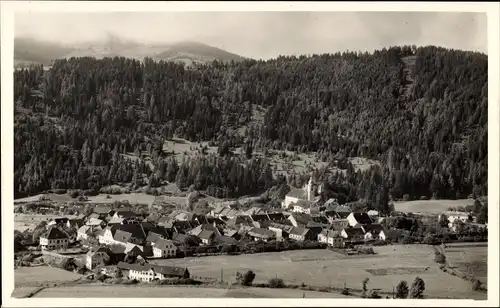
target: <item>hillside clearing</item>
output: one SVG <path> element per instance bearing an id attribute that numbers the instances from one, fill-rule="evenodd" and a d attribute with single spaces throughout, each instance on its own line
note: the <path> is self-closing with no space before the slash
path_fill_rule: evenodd
<path id="1" fill-rule="evenodd" d="M 401 212 L 411 212 L 416 213 L 420 212 L 425 213 L 441 213 L 448 210 L 448 208 L 453 207 L 458 207 L 470 205 L 474 204 L 474 199 L 460 199 L 458 200 L 425 200 L 403 201 L 398 201 L 394 202 L 395 210 Z"/>

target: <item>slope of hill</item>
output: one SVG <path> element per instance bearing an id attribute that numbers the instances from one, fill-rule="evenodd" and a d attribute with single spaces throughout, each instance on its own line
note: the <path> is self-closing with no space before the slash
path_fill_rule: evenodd
<path id="1" fill-rule="evenodd" d="M 35 193 L 51 188 L 69 188 L 92 189 L 115 183 L 131 183 L 136 186 L 149 184 L 153 187 L 163 180 L 175 181 L 181 189 L 194 185 L 196 189 L 209 190 L 218 196 L 252 194 L 283 182 L 300 183 L 299 175 L 290 175 L 289 179 L 273 178 L 268 159 L 255 158 L 256 151 L 264 154 L 273 149 L 315 154 L 323 161 L 348 171 L 342 174 L 319 175 L 350 200 L 362 198 L 371 204 L 387 204 L 387 195 L 420 199 L 421 196 L 443 198 L 467 197 L 471 192 L 480 195 L 487 193 L 487 55 L 428 46 L 413 50 L 405 46 L 376 51 L 372 54 L 351 52 L 297 57 L 281 57 L 267 61 L 248 61 L 197 66 L 189 70 L 179 63 L 146 61 L 142 62 L 130 59 L 73 59 L 55 62 L 49 75 L 38 69 L 15 73 L 14 96 L 20 109 L 32 112 L 17 112 L 15 131 L 15 194 Z M 192 141 L 208 141 L 210 146 L 219 146 L 217 155 L 200 148 L 198 155 L 181 163 L 171 159 L 172 152 L 163 148 L 166 140 L 174 136 Z M 363 157 L 382 162 L 381 166 L 358 174 L 348 162 L 348 157 Z M 137 157 L 148 154 L 154 167 L 122 160 L 123 155 L 131 152 Z M 241 147 L 243 155 L 232 158 L 231 149 Z"/>
<path id="2" fill-rule="evenodd" d="M 141 44 L 131 41 L 127 41 L 109 34 L 108 37 L 104 40 L 83 43 L 69 47 L 56 43 L 23 38 L 16 38 L 14 45 L 14 57 L 16 67 L 26 64 L 39 64 L 50 65 L 54 60 L 59 59 L 75 57 L 93 57 L 100 59 L 107 57 L 121 57 L 132 58 L 142 60 L 146 57 L 150 57 L 156 60 L 171 61 L 177 61 L 189 63 L 197 62 L 201 63 L 212 62 L 213 60 L 226 61 L 241 61 L 245 59 L 238 55 L 205 44 L 194 42 L 184 42 L 172 44 L 148 45 Z"/>

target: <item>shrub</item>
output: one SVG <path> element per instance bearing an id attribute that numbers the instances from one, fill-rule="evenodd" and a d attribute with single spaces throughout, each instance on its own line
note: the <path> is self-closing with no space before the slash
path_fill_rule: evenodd
<path id="1" fill-rule="evenodd" d="M 277 278 L 271 278 L 268 283 L 270 288 L 281 288 L 285 287 L 285 283 L 284 283 L 283 279 Z"/>
<path id="2" fill-rule="evenodd" d="M 244 274 L 237 272 L 236 277 L 238 283 L 245 286 L 251 286 L 253 281 L 255 278 L 255 274 L 251 269 Z"/>
<path id="3" fill-rule="evenodd" d="M 342 295 L 350 295 L 349 289 L 346 287 L 345 286 L 341 292 Z"/>
<path id="4" fill-rule="evenodd" d="M 376 299 L 380 299 L 381 297 L 376 290 L 370 290 L 369 295 L 368 293 L 368 298 Z"/>
<path id="5" fill-rule="evenodd" d="M 408 297 L 409 289 L 406 281 L 400 281 L 396 288 L 396 298 L 403 299 Z"/>
<path id="6" fill-rule="evenodd" d="M 481 290 L 481 286 L 482 286 L 481 282 L 477 279 L 473 279 L 472 284 L 472 289 L 473 291 L 477 291 Z"/>
<path id="7" fill-rule="evenodd" d="M 412 284 L 410 291 L 410 297 L 414 299 L 422 298 L 423 297 L 423 293 L 425 289 L 425 284 L 422 278 L 418 277 L 417 276 Z"/>
<path id="8" fill-rule="evenodd" d="M 445 264 L 446 260 L 446 258 L 443 254 L 439 253 L 437 253 L 434 258 L 435 262 L 439 263 L 440 264 Z"/>

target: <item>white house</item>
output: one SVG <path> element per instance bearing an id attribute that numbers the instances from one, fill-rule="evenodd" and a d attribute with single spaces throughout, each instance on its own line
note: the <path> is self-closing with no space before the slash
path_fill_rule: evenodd
<path id="1" fill-rule="evenodd" d="M 63 231 L 56 227 L 50 227 L 45 233 L 40 236 L 39 244 L 42 250 L 51 250 L 64 249 L 68 247 L 69 241 L 69 236 Z"/>
<path id="2" fill-rule="evenodd" d="M 357 213 L 352 213 L 347 216 L 347 219 L 351 227 L 355 227 L 357 225 L 364 225 L 371 224 L 372 222 L 372 220 L 367 213 L 361 213 L 355 212 Z"/>
<path id="3" fill-rule="evenodd" d="M 341 248 L 343 245 L 343 239 L 339 231 L 329 230 L 324 229 L 318 236 L 318 241 L 322 243 L 325 243 L 330 246 L 337 248 Z"/>
<path id="4" fill-rule="evenodd" d="M 75 239 L 79 240 L 77 241 L 84 240 L 88 239 L 92 232 L 92 228 L 89 226 L 85 225 L 81 227 L 80 227 L 77 232 L 77 238 Z"/>
<path id="5" fill-rule="evenodd" d="M 452 229 L 456 220 L 460 221 L 464 223 L 468 222 L 470 218 L 472 218 L 471 214 L 466 212 L 448 211 L 446 211 L 439 215 L 439 220 L 444 214 L 448 219 L 450 229 L 451 227 Z"/>
<path id="6" fill-rule="evenodd" d="M 144 282 L 150 282 L 156 280 L 162 280 L 173 277 L 182 278 L 189 278 L 190 274 L 187 268 L 165 266 L 161 266 L 150 264 L 141 265 L 137 264 L 130 264 L 122 262 L 119 262 L 117 267 L 121 269 L 128 270 L 128 279 L 135 279 Z"/>
<path id="7" fill-rule="evenodd" d="M 177 248 L 172 241 L 159 238 L 156 241 L 152 242 L 153 252 L 153 256 L 156 258 L 162 258 L 175 257 L 177 252 Z"/>
<path id="8" fill-rule="evenodd" d="M 93 251 L 89 251 L 86 255 L 86 267 L 91 270 L 100 265 L 107 265 L 110 259 L 110 255 L 111 253 L 108 248 L 103 247 L 99 247 L 98 249 Z"/>
<path id="9" fill-rule="evenodd" d="M 108 227 L 105 229 L 103 234 L 99 236 L 98 240 L 100 244 L 104 244 L 109 245 L 115 243 L 114 236 L 114 235 L 116 232 L 116 228 L 112 227 Z"/>

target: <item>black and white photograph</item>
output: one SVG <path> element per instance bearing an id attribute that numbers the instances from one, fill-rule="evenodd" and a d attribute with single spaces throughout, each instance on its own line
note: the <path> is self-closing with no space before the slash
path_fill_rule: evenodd
<path id="1" fill-rule="evenodd" d="M 368 6 L 374 10 L 313 9 L 315 5 L 276 4 L 275 10 L 231 3 L 196 7 L 169 9 L 169 3 L 144 2 L 147 11 L 134 2 L 116 2 L 90 10 L 71 2 L 60 3 L 39 1 L 10 4 L 2 0 L 3 25 L 10 21 L 10 32 L 2 28 L 2 123 L 2 163 L 2 264 L 8 259 L 9 270 L 1 276 L 13 286 L 6 297 L 18 306 L 55 298 L 73 298 L 76 305 L 92 305 L 83 298 L 118 299 L 159 300 L 158 305 L 173 305 L 163 298 L 240 299 L 240 305 L 251 305 L 253 299 L 295 299 L 289 305 L 302 305 L 306 299 L 324 300 L 332 306 L 354 299 L 361 305 L 377 305 L 363 300 L 378 300 L 393 306 L 430 305 L 413 300 L 471 300 L 470 305 L 498 305 L 498 139 L 498 104 L 498 30 L 493 38 L 490 25 L 498 25 L 498 3 L 478 3 L 475 10 L 405 10 L 402 3 Z M 54 305 L 73 304 L 53 300 Z"/>

